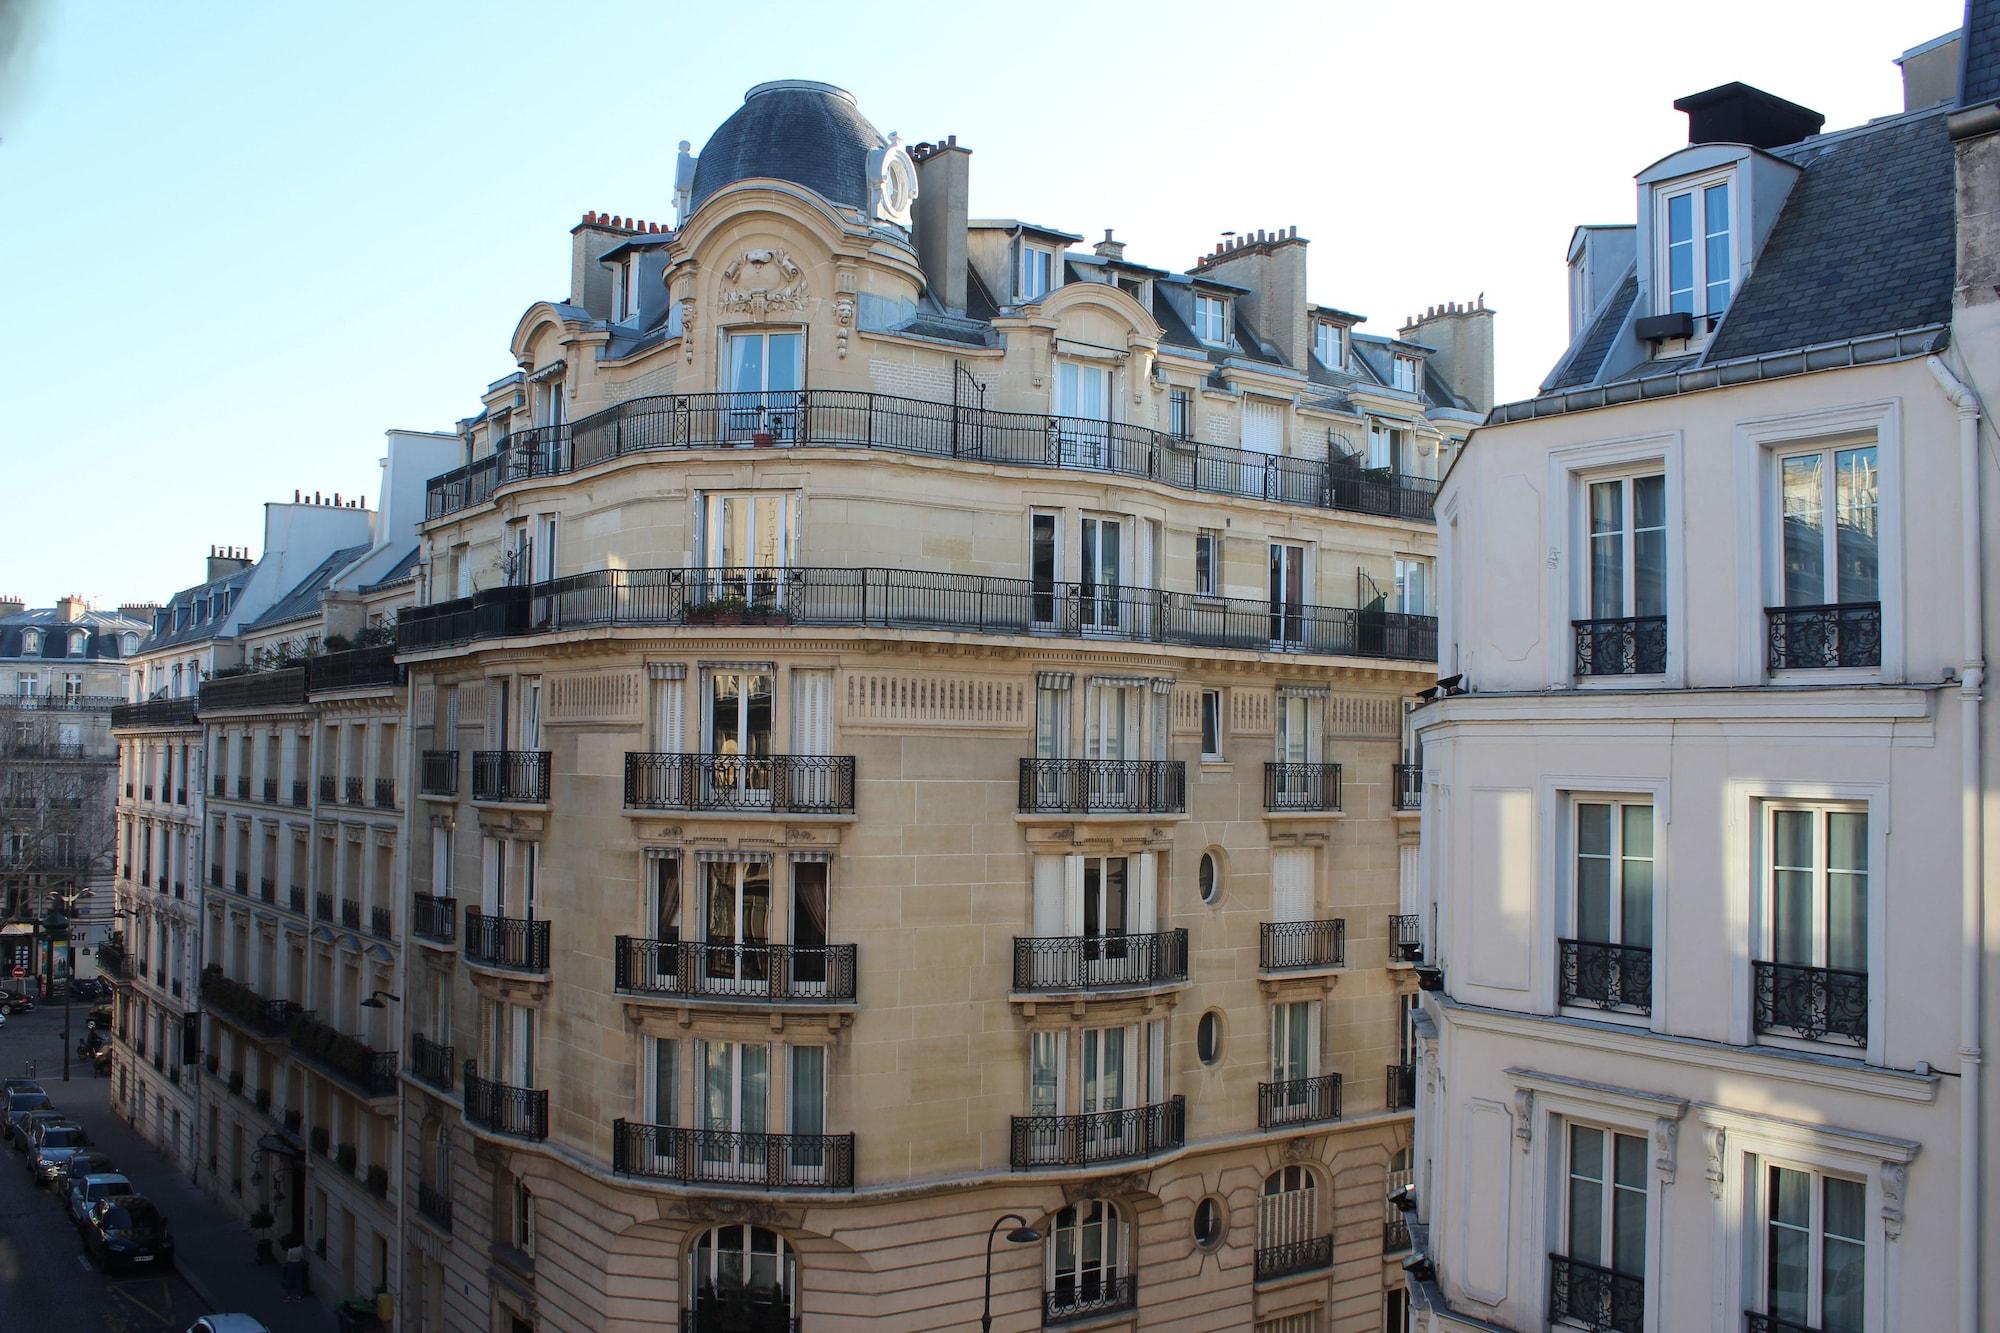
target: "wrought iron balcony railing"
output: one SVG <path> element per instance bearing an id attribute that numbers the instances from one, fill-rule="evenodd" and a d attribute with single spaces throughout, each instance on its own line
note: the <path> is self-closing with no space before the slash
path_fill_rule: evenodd
<path id="1" fill-rule="evenodd" d="M 1390 1110 L 1403 1110 L 1414 1109 L 1416 1104 L 1416 1089 L 1415 1066 L 1412 1062 L 1386 1066 L 1387 1093 L 1386 1098 L 1386 1108 Z"/>
<path id="2" fill-rule="evenodd" d="M 393 810 L 397 806 L 395 784 L 393 778 L 377 778 L 374 783 L 373 792 L 373 803 L 376 809 Z"/>
<path id="3" fill-rule="evenodd" d="M 548 803 L 550 788 L 550 754 L 546 751 L 502 751 L 477 751 L 472 754 L 473 794 L 475 802 L 543 804 Z"/>
<path id="4" fill-rule="evenodd" d="M 277 804 L 278 782 L 273 778 L 264 778 L 261 785 L 261 799 L 265 804 Z"/>
<path id="5" fill-rule="evenodd" d="M 465 909 L 463 951 L 469 961 L 493 967 L 525 971 L 545 972 L 549 969 L 550 923 L 545 919 L 528 919 L 489 915 L 469 906 Z"/>
<path id="6" fill-rule="evenodd" d="M 1757 1033 L 1775 1033 L 1813 1042 L 1837 1038 L 1865 1046 L 1868 1040 L 1869 988 L 1867 972 L 1760 961 L 1753 961 L 1753 1020 Z"/>
<path id="7" fill-rule="evenodd" d="M 1333 1073 L 1306 1078 L 1273 1082 L 1260 1082 L 1258 1086 L 1258 1121 L 1260 1129 L 1268 1129 L 1284 1125 L 1333 1122 L 1341 1118 L 1342 1075 Z"/>
<path id="8" fill-rule="evenodd" d="M 226 976 L 218 964 L 204 966 L 199 982 L 199 992 L 205 1008 L 230 1020 L 238 1026 L 267 1037 L 279 1037 L 288 1034 L 293 1015 L 299 1012 L 299 1006 L 288 1000 L 266 998 L 249 986 Z"/>
<path id="9" fill-rule="evenodd" d="M 357 1038 L 342 1033 L 330 1025 L 319 1021 L 313 1011 L 301 1010 L 292 1015 L 288 1036 L 293 1050 L 363 1095 L 372 1098 L 392 1095 L 396 1088 L 399 1065 L 398 1053 L 391 1051 L 376 1051 Z"/>
<path id="10" fill-rule="evenodd" d="M 1013 989 L 1018 992 L 1068 992 L 1158 986 L 1182 982 L 1188 979 L 1188 931 L 1184 928 L 1145 934 L 1109 934 L 1068 937 L 1016 937 L 1014 945 Z"/>
<path id="11" fill-rule="evenodd" d="M 247 775 L 239 774 L 235 780 L 235 790 L 236 798 L 242 800 L 250 800 L 251 788 L 251 780 Z"/>
<path id="12" fill-rule="evenodd" d="M 548 1094 L 546 1090 L 515 1087 L 480 1077 L 476 1071 L 476 1061 L 466 1060 L 463 1067 L 464 1115 L 469 1123 L 496 1133 L 537 1140 L 546 1139 L 548 1131 Z"/>
<path id="13" fill-rule="evenodd" d="M 1043 1327 L 1053 1327 L 1137 1308 L 1137 1275 L 1114 1273 L 1075 1281 L 1059 1279 L 1056 1286 L 1044 1290 L 1042 1320 Z"/>
<path id="14" fill-rule="evenodd" d="M 306 908 L 306 893 L 302 886 L 294 884 L 288 888 L 288 904 L 291 911 L 304 915 Z"/>
<path id="15" fill-rule="evenodd" d="M 279 707 L 304 703 L 306 695 L 306 674 L 303 668 L 293 667 L 214 678 L 202 682 L 199 688 L 199 709 L 202 714 L 226 710 Z"/>
<path id="16" fill-rule="evenodd" d="M 1619 1274 L 1607 1268 L 1551 1253 L 1548 1315 L 1552 1324 L 1579 1324 L 1595 1333 L 1644 1333 L 1644 1277 Z"/>
<path id="17" fill-rule="evenodd" d="M 260 877 L 259 889 L 261 900 L 268 903 L 275 903 L 276 897 L 276 889 L 275 882 L 270 876 Z"/>
<path id="18" fill-rule="evenodd" d="M 1880 602 L 1766 608 L 1768 670 L 1871 668 L 1880 666 L 1882 629 Z"/>
<path id="19" fill-rule="evenodd" d="M 1392 765 L 1392 777 L 1393 809 L 1400 812 L 1419 811 L 1422 807 L 1423 770 L 1421 765 L 1398 763 Z"/>
<path id="20" fill-rule="evenodd" d="M 452 1229 L 452 1201 L 447 1191 L 442 1186 L 435 1186 L 426 1181 L 419 1181 L 417 1193 L 417 1203 L 419 1214 L 449 1234 Z"/>
<path id="21" fill-rule="evenodd" d="M 1177 1095 L 1164 1102 L 1116 1110 L 1064 1115 L 1011 1116 L 1010 1162 L 1015 1169 L 1088 1165 L 1141 1158 L 1180 1148 L 1185 1144 L 1185 1100 Z"/>
<path id="22" fill-rule="evenodd" d="M 421 938 L 448 944 L 456 941 L 457 933 L 456 901 L 453 897 L 416 894 L 412 899 L 411 932 Z"/>
<path id="23" fill-rule="evenodd" d="M 189 697 L 185 698 L 149 700 L 145 702 L 114 705 L 110 711 L 110 727 L 115 730 L 160 727 L 191 727 L 197 724 L 197 699 Z"/>
<path id="24" fill-rule="evenodd" d="M 318 777 L 317 785 L 318 789 L 318 800 L 323 805 L 332 805 L 338 802 L 337 792 L 338 788 L 336 778 L 332 775 L 323 774 Z"/>
<path id="25" fill-rule="evenodd" d="M 1110 760 L 1033 758 L 1020 760 L 1018 809 L 1023 813 L 1076 814 L 1109 813 L 1166 814 L 1185 811 L 1185 763 L 1177 760 Z"/>
<path id="26" fill-rule="evenodd" d="M 1396 914 L 1389 917 L 1390 951 L 1391 961 L 1410 963 L 1422 963 L 1424 959 L 1424 950 L 1421 938 L 1421 919 L 1419 914 Z"/>
<path id="27" fill-rule="evenodd" d="M 340 902 L 340 921 L 343 926 L 350 929 L 359 929 L 361 921 L 361 905 L 358 901 L 343 898 Z"/>
<path id="28" fill-rule="evenodd" d="M 787 1304 L 772 1299 L 772 1291 L 765 1289 L 735 1288 L 718 1295 L 712 1286 L 705 1285 L 695 1294 L 694 1303 L 681 1311 L 678 1327 L 679 1333 L 802 1333 L 801 1317 L 789 1314 Z"/>
<path id="29" fill-rule="evenodd" d="M 855 760 L 853 756 L 696 754 L 628 751 L 625 761 L 625 805 L 631 809 L 766 811 L 777 813 L 852 813 L 855 799 Z"/>
<path id="30" fill-rule="evenodd" d="M 1575 675 L 1582 677 L 1659 674 L 1664 672 L 1667 652 L 1667 618 L 1663 616 L 1572 621 L 1575 639 Z"/>
<path id="31" fill-rule="evenodd" d="M 1259 1247 L 1254 1256 L 1256 1281 L 1267 1281 L 1330 1267 L 1333 1260 L 1333 1238 L 1330 1234 L 1304 1240 Z"/>
<path id="32" fill-rule="evenodd" d="M 630 1122 L 620 1119 L 613 1124 L 613 1168 L 616 1173 L 695 1184 L 737 1185 L 764 1188 L 853 1188 L 855 1135 L 755 1133 L 675 1127 Z"/>
<path id="33" fill-rule="evenodd" d="M 359 807 L 363 805 L 363 779 L 357 776 L 347 776 L 342 782 L 342 803 L 351 807 Z"/>
<path id="34" fill-rule="evenodd" d="M 856 997 L 856 945 L 848 944 L 811 948 L 779 944 L 738 944 L 708 941 L 664 941 L 618 935 L 614 943 L 614 989 L 631 994 L 710 998 L 764 1002 L 849 1002 Z"/>
<path id="35" fill-rule="evenodd" d="M 457 794 L 459 751 L 455 750 L 425 750 L 420 757 L 420 794 L 438 796 L 453 796 Z"/>
<path id="36" fill-rule="evenodd" d="M 1383 1248 L 1385 1255 L 1393 1254 L 1409 1250 L 1412 1244 L 1408 1221 L 1400 1214 L 1385 1219 L 1383 1229 Z"/>
<path id="37" fill-rule="evenodd" d="M 233 890 L 240 895 L 247 895 L 249 879 L 247 870 L 239 869 L 232 874 Z"/>
<path id="38" fill-rule="evenodd" d="M 1260 971 L 1301 969 L 1345 967 L 1345 919 L 1315 921 L 1264 922 L 1260 926 Z"/>
<path id="39" fill-rule="evenodd" d="M 376 905 L 370 908 L 370 933 L 377 938 L 385 940 L 393 938 L 393 914 L 387 906 Z"/>
<path id="40" fill-rule="evenodd" d="M 1653 960 L 1651 948 L 1605 942 L 1559 939 L 1559 1002 L 1564 1005 L 1587 1005 L 1606 1010 L 1622 1010 L 1644 1014 L 1651 1013 Z"/>
<path id="41" fill-rule="evenodd" d="M 1788 1320 L 1776 1316 L 1745 1310 L 1745 1333 L 1823 1333 L 1820 1329 L 1801 1323 Z"/>
<path id="42" fill-rule="evenodd" d="M 394 686 L 403 682 L 402 670 L 395 661 L 395 647 L 392 643 L 331 653 L 307 660 L 308 690 L 313 692 L 346 689 Z"/>
<path id="43" fill-rule="evenodd" d="M 291 782 L 290 797 L 290 804 L 296 808 L 305 808 L 308 803 L 308 783 L 302 779 L 296 779 Z"/>
<path id="44" fill-rule="evenodd" d="M 419 1080 L 448 1093 L 453 1087 L 454 1063 L 454 1046 L 436 1042 L 419 1033 L 412 1033 L 411 1038 L 411 1071 Z"/>
<path id="45" fill-rule="evenodd" d="M 1264 804 L 1267 811 L 1339 812 L 1342 807 L 1341 766 L 1337 764 L 1277 763 L 1268 761 L 1265 765 Z"/>

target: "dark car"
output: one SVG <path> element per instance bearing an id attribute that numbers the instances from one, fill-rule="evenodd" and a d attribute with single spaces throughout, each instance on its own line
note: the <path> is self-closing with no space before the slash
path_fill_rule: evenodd
<path id="1" fill-rule="evenodd" d="M 47 1106 L 23 1113 L 17 1113 L 12 1119 L 13 1146 L 16 1151 L 25 1153 L 33 1147 L 35 1134 L 42 1124 L 52 1121 L 67 1119 L 59 1112 Z"/>
<path id="2" fill-rule="evenodd" d="M 74 1153 L 62 1163 L 60 1171 L 52 1186 L 57 1195 L 67 1200 L 71 1179 L 81 1179 L 94 1174 L 115 1174 L 115 1165 L 108 1155 L 99 1150 L 87 1148 Z"/>
<path id="3" fill-rule="evenodd" d="M 119 1194 L 102 1200 L 92 1207 L 83 1226 L 83 1237 L 86 1248 L 101 1267 L 107 1270 L 139 1264 L 172 1265 L 174 1248 L 166 1219 L 151 1202 L 137 1194 Z"/>
<path id="4" fill-rule="evenodd" d="M 80 1228 L 86 1224 L 89 1215 L 97 1203 L 109 1198 L 134 1193 L 134 1187 L 127 1177 L 115 1172 L 79 1176 L 72 1172 L 68 1186 L 67 1207 L 72 1221 Z"/>
<path id="5" fill-rule="evenodd" d="M 111 986 L 102 977 L 78 978 L 71 984 L 70 993 L 74 998 L 89 1000 L 103 998 L 111 994 Z"/>
<path id="6" fill-rule="evenodd" d="M 0 1099 L 18 1092 L 45 1093 L 45 1089 L 36 1080 L 29 1078 L 9 1078 L 0 1082 Z"/>
<path id="7" fill-rule="evenodd" d="M 4 1129 L 5 1136 L 10 1143 L 16 1143 L 16 1123 L 32 1112 L 50 1109 L 52 1104 L 46 1092 L 36 1085 L 31 1085 L 8 1092 L 6 1096 L 6 1119 Z M 25 1139 L 17 1141 L 25 1148 Z"/>
<path id="8" fill-rule="evenodd" d="M 28 1154 L 28 1168 L 38 1186 L 51 1185 L 59 1178 L 69 1158 L 76 1152 L 89 1146 L 90 1141 L 86 1132 L 73 1122 L 57 1120 L 46 1123 L 37 1130 L 34 1149 Z"/>
<path id="9" fill-rule="evenodd" d="M 32 1011 L 35 1007 L 34 999 L 27 995 L 8 992 L 0 992 L 0 1016 L 4 1016 Z"/>

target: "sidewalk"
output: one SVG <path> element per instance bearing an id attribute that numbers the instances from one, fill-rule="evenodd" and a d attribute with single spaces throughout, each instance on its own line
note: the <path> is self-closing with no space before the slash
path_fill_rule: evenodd
<path id="1" fill-rule="evenodd" d="M 250 1313 L 276 1333 L 321 1333 L 336 1326 L 332 1310 L 314 1298 L 303 1304 L 283 1304 L 279 1263 L 260 1267 L 254 1263 L 255 1235 L 244 1222 L 210 1200 L 108 1107 L 112 1079 L 73 1072 L 69 1084 L 60 1082 L 59 1057 L 54 1073 L 43 1072 L 43 1084 L 59 1110 L 78 1121 L 123 1174 L 168 1217 L 176 1248 L 175 1266 L 188 1285 L 215 1312 Z"/>

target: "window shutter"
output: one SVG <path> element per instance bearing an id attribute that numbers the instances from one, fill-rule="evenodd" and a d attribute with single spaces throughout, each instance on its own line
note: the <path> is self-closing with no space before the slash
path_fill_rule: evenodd
<path id="1" fill-rule="evenodd" d="M 824 669 L 794 669 L 792 673 L 792 752 L 801 755 L 827 755 L 831 749 L 831 714 L 833 673 Z"/>
<path id="2" fill-rule="evenodd" d="M 1064 876 L 1064 906 L 1063 929 L 1053 933 L 1073 937 L 1082 935 L 1084 912 L 1083 898 L 1084 860 L 1080 854 L 1070 854 L 1063 858 Z"/>
<path id="3" fill-rule="evenodd" d="M 1038 937 L 1062 936 L 1067 916 L 1065 905 L 1066 885 L 1066 858 L 1058 856 L 1035 856 L 1033 866 L 1033 934 Z"/>
<path id="4" fill-rule="evenodd" d="M 1278 848 L 1271 851 L 1272 915 L 1274 921 L 1286 922 L 1311 920 L 1312 893 L 1311 874 L 1313 852 L 1307 848 Z"/>
<path id="5" fill-rule="evenodd" d="M 1135 933 L 1150 934 L 1157 930 L 1157 855 L 1151 852 L 1143 852 L 1130 859 L 1134 874 L 1136 907 Z"/>

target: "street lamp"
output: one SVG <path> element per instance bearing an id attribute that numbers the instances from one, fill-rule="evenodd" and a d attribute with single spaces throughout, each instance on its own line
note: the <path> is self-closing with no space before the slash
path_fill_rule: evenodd
<path id="1" fill-rule="evenodd" d="M 993 1251 L 993 1241 L 1001 1226 L 1010 1222 L 1016 1224 L 1007 1234 L 1006 1239 L 1012 1244 L 1030 1244 L 1041 1240 L 1041 1233 L 1029 1226 L 1026 1219 L 1018 1214 L 1008 1214 L 996 1219 L 989 1231 L 986 1253 L 984 1294 L 981 1321 L 981 1333 L 991 1333 L 991 1286 Z"/>

